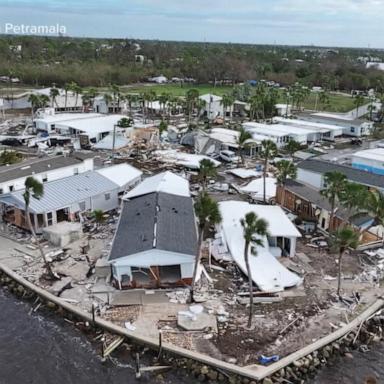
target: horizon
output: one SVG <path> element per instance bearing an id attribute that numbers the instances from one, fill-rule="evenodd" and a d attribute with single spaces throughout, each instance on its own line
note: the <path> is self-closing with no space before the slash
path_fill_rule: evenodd
<path id="1" fill-rule="evenodd" d="M 273 0 L 267 4 L 261 0 L 238 0 L 235 7 L 227 0 L 214 0 L 209 4 L 205 4 L 203 0 L 196 0 L 192 3 L 174 0 L 169 0 L 161 4 L 154 0 L 108 0 L 102 4 L 96 4 L 88 0 L 79 1 L 71 0 L 65 3 L 60 0 L 0 0 L 0 32 L 3 36 L 6 24 L 35 26 L 42 25 L 60 25 L 66 28 L 65 37 L 173 41 L 187 42 L 283 46 L 378 49 L 384 49 L 383 39 L 378 32 L 382 24 L 381 17 L 384 12 L 384 0 L 340 0 L 336 3 L 330 0 L 314 0 L 310 3 L 306 0 Z M 33 36 L 44 36 L 33 32 Z M 53 37 L 59 35 L 47 34 Z"/>

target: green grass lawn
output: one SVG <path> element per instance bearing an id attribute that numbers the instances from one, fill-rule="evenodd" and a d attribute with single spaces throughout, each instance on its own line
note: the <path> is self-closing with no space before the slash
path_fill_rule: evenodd
<path id="1" fill-rule="evenodd" d="M 234 87 L 230 86 L 217 86 L 215 87 L 211 85 L 187 85 L 181 86 L 177 84 L 161 84 L 163 85 L 155 84 L 144 84 L 140 86 L 131 86 L 121 87 L 124 92 L 139 93 L 144 92 L 150 90 L 154 90 L 158 94 L 165 93 L 169 93 L 175 96 L 185 96 L 189 89 L 197 89 L 201 95 L 205 94 L 210 93 L 220 96 L 226 93 L 230 93 Z"/>
<path id="2" fill-rule="evenodd" d="M 125 93 L 140 93 L 153 90 L 159 95 L 162 93 L 169 93 L 175 96 L 185 96 L 188 90 L 193 88 L 199 90 L 201 95 L 211 93 L 220 96 L 226 93 L 231 93 L 233 86 L 214 86 L 209 84 L 201 85 L 189 85 L 181 86 L 178 84 L 143 84 L 137 86 L 133 85 L 121 86 L 120 89 Z M 346 112 L 351 110 L 354 108 L 353 99 L 354 98 L 338 94 L 330 94 L 330 105 L 325 109 L 329 112 Z M 316 101 L 316 95 L 312 93 L 304 104 L 304 108 L 314 110 Z M 23 85 L 14 85 L 13 92 L 16 95 L 34 88 Z M 0 96 L 6 97 L 5 96 L 10 93 L 9 86 L 0 85 Z M 101 87 L 97 90 L 102 94 L 108 91 L 109 87 Z M 281 91 L 280 103 L 286 103 Z M 318 103 L 317 110 L 321 112 L 324 108 Z"/>
<path id="3" fill-rule="evenodd" d="M 182 87 L 176 84 L 155 85 L 147 84 L 142 86 L 130 87 L 132 86 L 122 87 L 124 92 L 141 93 L 149 90 L 149 89 L 153 90 L 158 94 L 165 93 L 169 93 L 175 96 L 184 96 L 190 88 L 198 89 L 201 95 L 204 94 L 211 93 L 220 96 L 226 93 L 230 93 L 234 87 L 230 86 L 220 86 L 214 87 L 211 85 L 186 85 Z M 348 112 L 354 108 L 353 99 L 352 97 L 345 96 L 337 94 L 330 94 L 330 105 L 325 109 L 329 112 Z M 304 104 L 304 108 L 314 110 L 316 101 L 316 95 L 312 93 Z M 323 110 L 323 106 L 318 103 L 317 108 L 318 111 Z M 282 94 L 278 102 L 283 103 L 285 102 Z"/>

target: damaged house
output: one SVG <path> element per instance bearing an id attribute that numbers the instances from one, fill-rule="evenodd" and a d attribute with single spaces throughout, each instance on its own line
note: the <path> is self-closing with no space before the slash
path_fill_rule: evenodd
<path id="1" fill-rule="evenodd" d="M 116 171 L 122 171 L 122 165 L 113 166 L 109 168 L 98 171 L 92 171 L 86 172 L 50 182 L 44 183 L 44 194 L 39 200 L 31 197 L 30 206 L 30 212 L 32 225 L 37 233 L 41 233 L 43 228 L 48 227 L 63 222 L 71 222 L 80 220 L 83 212 L 96 210 L 109 211 L 119 208 L 119 197 L 122 192 L 134 186 L 138 181 L 140 171 L 124 163 L 131 171 L 131 176 L 125 175 L 118 183 Z M 0 211 L 3 221 L 17 226 L 24 229 L 28 229 L 25 217 L 25 204 L 23 194 L 25 190 L 20 190 L 14 192 L 5 194 L 0 197 Z"/>
<path id="2" fill-rule="evenodd" d="M 188 181 L 169 172 L 165 172 L 147 179 L 128 194 L 129 200 L 124 201 L 118 225 L 108 260 L 112 268 L 113 284 L 120 289 L 137 288 L 160 288 L 191 285 L 192 281 L 195 260 L 197 249 L 197 233 L 192 199 L 189 195 Z"/>

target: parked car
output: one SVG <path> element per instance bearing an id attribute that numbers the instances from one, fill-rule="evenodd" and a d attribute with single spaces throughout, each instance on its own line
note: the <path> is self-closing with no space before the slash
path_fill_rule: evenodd
<path id="1" fill-rule="evenodd" d="M 237 162 L 240 160 L 239 157 L 240 156 L 237 156 L 235 152 L 228 150 L 222 150 L 224 151 L 220 151 L 220 157 L 223 161 L 232 163 L 233 162 Z"/>

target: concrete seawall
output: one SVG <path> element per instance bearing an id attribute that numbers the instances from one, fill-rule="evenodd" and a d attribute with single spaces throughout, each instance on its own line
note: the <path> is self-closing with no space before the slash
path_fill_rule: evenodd
<path id="1" fill-rule="evenodd" d="M 341 339 L 345 338 L 345 336 L 361 327 L 361 325 L 377 313 L 384 305 L 384 299 L 378 299 L 362 313 L 348 324 L 323 338 L 283 358 L 279 361 L 266 367 L 257 365 L 242 367 L 222 361 L 206 355 L 175 346 L 175 345 L 167 343 L 162 343 L 162 350 L 167 353 L 176 357 L 190 360 L 204 366 L 208 366 L 215 370 L 224 371 L 235 377 L 233 383 L 240 383 L 252 381 L 255 382 L 260 382 L 267 378 L 277 379 L 283 375 L 283 371 L 291 366 L 295 367 L 296 371 L 299 366 L 298 361 L 309 356 L 315 355 L 319 351 Z M 66 311 L 77 318 L 94 325 L 96 327 L 117 335 L 122 336 L 134 343 L 147 346 L 157 351 L 159 347 L 159 340 L 153 338 L 138 336 L 124 328 L 107 321 L 96 316 L 94 322 L 91 314 L 65 301 L 28 281 L 7 267 L 0 264 L 0 274 L 3 273 L 0 277 L 3 284 L 14 284 L 20 286 L 24 289 L 37 295 L 44 301 L 52 303 Z M 268 383 L 274 383 L 275 381 L 269 379 Z M 244 377 L 248 381 L 243 381 Z"/>

